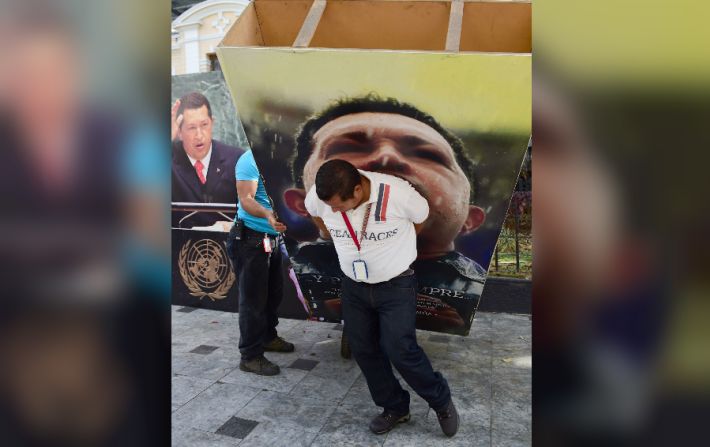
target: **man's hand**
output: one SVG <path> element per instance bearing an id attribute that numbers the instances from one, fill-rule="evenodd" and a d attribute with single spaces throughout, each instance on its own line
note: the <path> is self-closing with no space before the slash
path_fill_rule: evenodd
<path id="1" fill-rule="evenodd" d="M 181 123 L 183 119 L 183 115 L 182 114 L 178 116 L 177 112 L 180 106 L 180 100 L 178 99 L 171 108 L 171 141 L 175 141 L 178 137 L 179 128 Z"/>
<path id="2" fill-rule="evenodd" d="M 276 231 L 280 233 L 285 232 L 287 228 L 284 224 L 276 220 L 276 219 L 273 214 L 270 213 L 267 219 L 272 228 Z"/>

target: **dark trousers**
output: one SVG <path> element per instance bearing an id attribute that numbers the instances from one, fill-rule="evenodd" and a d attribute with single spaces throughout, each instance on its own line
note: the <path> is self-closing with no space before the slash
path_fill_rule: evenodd
<path id="1" fill-rule="evenodd" d="M 434 371 L 428 358 L 416 340 L 415 324 L 416 314 L 416 291 L 417 283 L 415 275 L 396 277 L 389 281 L 376 284 L 359 283 L 344 276 L 342 284 L 342 299 L 344 326 L 352 353 L 365 377 L 373 400 L 377 406 L 401 414 L 409 412 L 409 393 L 402 388 L 392 371 L 392 364 L 409 385 L 436 410 L 443 408 L 450 400 L 450 391 L 447 382 L 440 373 Z"/>
<path id="2" fill-rule="evenodd" d="M 283 295 L 282 256 L 278 243 L 275 243 L 271 253 L 265 253 L 263 244 L 264 234 L 245 228 L 242 239 L 233 242 L 233 249 L 232 258 L 238 280 L 239 296 L 239 320 L 240 334 L 239 349 L 243 360 L 249 360 L 264 354 L 263 345 L 277 337 L 276 327 L 278 323 L 277 310 Z"/>

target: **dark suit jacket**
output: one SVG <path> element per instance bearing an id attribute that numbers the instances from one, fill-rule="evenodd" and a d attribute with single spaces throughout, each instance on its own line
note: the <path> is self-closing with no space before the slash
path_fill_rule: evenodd
<path id="1" fill-rule="evenodd" d="M 172 202 L 210 203 L 222 203 L 237 204 L 237 197 L 235 171 L 236 162 L 244 151 L 235 147 L 227 145 L 212 139 L 212 152 L 210 162 L 207 171 L 207 180 L 204 185 L 200 182 L 196 172 L 185 152 L 181 142 L 174 142 L 173 147 L 172 172 Z M 194 226 L 210 225 L 219 220 L 224 220 L 224 217 L 214 213 L 201 213 L 183 221 L 180 227 L 187 228 Z M 173 212 L 172 224 L 176 228 L 179 220 L 188 213 Z"/>

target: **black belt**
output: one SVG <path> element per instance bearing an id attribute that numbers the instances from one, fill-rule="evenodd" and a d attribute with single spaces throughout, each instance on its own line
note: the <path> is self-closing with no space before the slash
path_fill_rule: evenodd
<path id="1" fill-rule="evenodd" d="M 245 226 L 244 229 L 244 233 L 245 237 L 254 237 L 263 238 L 265 234 L 270 238 L 275 239 L 279 236 L 277 235 L 270 234 L 262 231 L 257 231 Z"/>

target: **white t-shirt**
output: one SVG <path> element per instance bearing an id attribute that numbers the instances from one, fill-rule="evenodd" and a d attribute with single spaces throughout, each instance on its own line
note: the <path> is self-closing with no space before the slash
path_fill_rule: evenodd
<path id="1" fill-rule="evenodd" d="M 331 235 L 339 260 L 342 271 L 350 278 L 354 280 L 353 261 L 360 259 L 366 262 L 369 277 L 361 282 L 380 283 L 391 279 L 407 270 L 417 255 L 414 223 L 422 223 L 430 213 L 427 201 L 406 181 L 390 175 L 363 171 L 359 172 L 371 181 L 370 199 L 346 213 L 358 238 L 361 232 L 367 204 L 372 203 L 365 236 L 362 240 L 360 254 L 351 237 L 341 213 L 332 211 L 331 207 L 317 197 L 315 184 L 306 195 L 305 206 L 311 216 L 319 217 L 323 220 Z"/>

